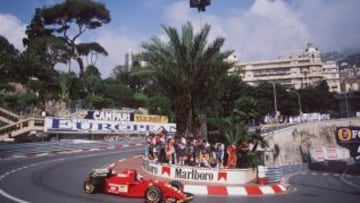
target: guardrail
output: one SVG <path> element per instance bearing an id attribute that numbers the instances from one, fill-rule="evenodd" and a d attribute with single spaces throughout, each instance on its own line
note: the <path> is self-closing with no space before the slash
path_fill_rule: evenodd
<path id="1" fill-rule="evenodd" d="M 307 169 L 309 165 L 305 164 L 297 164 L 295 165 L 290 165 L 278 167 L 267 167 L 266 171 L 265 169 L 265 174 L 268 183 L 276 183 L 280 182 L 283 177 L 289 174 Z"/>
<path id="2" fill-rule="evenodd" d="M 0 144 L 0 160 L 5 159 L 11 157 L 25 157 L 25 155 L 33 154 L 50 153 L 62 153 L 86 151 L 86 150 L 93 151 L 97 151 L 107 149 L 117 149 L 118 146 L 124 147 L 144 143 L 138 140 L 132 140 L 128 139 L 124 141 L 109 142 L 103 141 L 79 140 L 66 140 L 56 141 L 27 143 L 7 144 Z"/>

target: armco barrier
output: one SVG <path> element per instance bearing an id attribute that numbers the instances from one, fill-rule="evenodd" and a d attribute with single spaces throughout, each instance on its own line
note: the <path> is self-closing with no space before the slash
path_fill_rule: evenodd
<path id="1" fill-rule="evenodd" d="M 268 167 L 268 170 L 266 171 L 266 175 L 268 179 L 268 183 L 277 183 L 281 181 L 281 177 L 282 179 L 285 175 L 306 169 L 307 169 L 307 164 L 298 164 L 296 165 L 290 165 L 278 167 Z"/>
<path id="2" fill-rule="evenodd" d="M 271 167 L 273 168 L 268 168 L 267 173 L 266 171 L 266 175 L 268 179 L 268 183 L 275 183 L 280 182 L 281 179 L 283 175 L 282 168 L 283 167 Z"/>
<path id="3" fill-rule="evenodd" d="M 260 165 L 259 165 L 257 169 L 258 170 L 257 173 L 258 183 L 262 185 L 268 184 L 268 178 L 266 174 L 268 170 L 268 168 L 264 166 Z"/>

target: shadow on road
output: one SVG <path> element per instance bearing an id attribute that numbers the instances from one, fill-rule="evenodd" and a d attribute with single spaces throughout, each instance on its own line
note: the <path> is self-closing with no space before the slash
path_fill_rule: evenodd
<path id="1" fill-rule="evenodd" d="M 290 183 L 296 187 L 298 186 L 302 186 L 307 188 L 310 189 L 310 188 L 315 189 L 325 190 L 331 192 L 336 192 L 345 194 L 352 195 L 360 196 L 360 191 L 353 191 L 343 190 L 332 188 L 330 188 L 319 186 L 309 184 L 299 183 Z M 317 196 L 317 194 L 315 193 L 299 193 L 300 195 L 309 196 Z"/>
<path id="2" fill-rule="evenodd" d="M 311 163 L 307 166 L 309 166 L 309 170 L 321 171 L 325 172 L 338 173 L 344 173 L 346 170 L 346 174 L 356 175 L 360 175 L 360 164 L 345 162 L 347 161 L 327 161 L 323 162 Z"/>

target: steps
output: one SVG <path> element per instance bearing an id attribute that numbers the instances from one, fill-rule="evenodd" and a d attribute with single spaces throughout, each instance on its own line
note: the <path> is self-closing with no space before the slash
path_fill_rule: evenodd
<path id="1" fill-rule="evenodd" d="M 0 128 L 0 142 L 10 142 L 15 140 L 17 136 L 24 135 L 35 135 L 39 132 L 43 132 L 44 130 L 44 119 L 40 118 L 30 118 L 22 119 L 17 115 L 5 109 L 0 107 L 0 120 L 5 123 L 8 124 Z"/>
<path id="2" fill-rule="evenodd" d="M 1 121 L 7 124 L 12 124 L 18 122 L 20 120 L 20 116 L 17 115 L 5 109 L 0 107 L 0 121 Z"/>

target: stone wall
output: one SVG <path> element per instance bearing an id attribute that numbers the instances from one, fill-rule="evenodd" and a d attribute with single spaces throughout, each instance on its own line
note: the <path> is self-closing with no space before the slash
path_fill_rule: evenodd
<path id="1" fill-rule="evenodd" d="M 264 134 L 265 139 L 268 141 L 269 145 L 265 152 L 265 165 L 270 166 L 279 166 L 303 163 L 305 161 L 310 160 L 309 153 L 310 150 L 323 146 L 328 147 L 335 147 L 333 146 L 341 147 L 336 144 L 335 133 L 336 127 L 353 125 L 354 126 L 360 126 L 360 118 L 347 118 L 349 119 L 344 119 L 320 121 L 309 122 L 277 130 Z M 279 149 L 277 154 L 274 146 L 277 145 Z"/>

